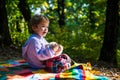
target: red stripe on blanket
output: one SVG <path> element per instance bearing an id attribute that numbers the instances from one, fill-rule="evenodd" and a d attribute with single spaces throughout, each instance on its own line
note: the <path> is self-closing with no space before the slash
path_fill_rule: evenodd
<path id="1" fill-rule="evenodd" d="M 83 74 L 82 80 L 85 80 L 86 76 L 84 69 L 83 71 L 82 69 L 82 76 Z"/>
<path id="2" fill-rule="evenodd" d="M 23 69 L 25 70 L 20 70 L 14 71 L 14 74 L 17 74 L 23 76 L 28 76 L 32 74 L 34 74 L 29 70 L 31 69 Z"/>
<path id="3" fill-rule="evenodd" d="M 60 74 L 57 74 L 55 77 L 56 80 L 60 80 Z"/>

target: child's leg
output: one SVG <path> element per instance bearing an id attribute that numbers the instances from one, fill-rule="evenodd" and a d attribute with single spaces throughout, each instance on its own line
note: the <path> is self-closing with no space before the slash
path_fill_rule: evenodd
<path id="1" fill-rule="evenodd" d="M 50 72 L 57 73 L 62 72 L 67 69 L 69 69 L 71 65 L 71 61 L 68 55 L 66 54 L 61 54 L 61 55 L 50 59 L 46 61 L 46 70 Z"/>

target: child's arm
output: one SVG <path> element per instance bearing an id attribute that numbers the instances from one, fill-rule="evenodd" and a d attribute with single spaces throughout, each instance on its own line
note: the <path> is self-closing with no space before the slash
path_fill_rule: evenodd
<path id="1" fill-rule="evenodd" d="M 28 44 L 24 44 L 26 45 L 22 48 L 23 54 L 23 56 L 24 58 L 29 60 L 29 59 L 33 58 L 37 58 L 41 61 L 49 59 L 54 57 L 54 53 L 51 47 L 49 46 L 45 47 L 45 45 L 44 44 L 40 42 L 40 40 L 36 38 L 33 38 L 26 43 Z"/>

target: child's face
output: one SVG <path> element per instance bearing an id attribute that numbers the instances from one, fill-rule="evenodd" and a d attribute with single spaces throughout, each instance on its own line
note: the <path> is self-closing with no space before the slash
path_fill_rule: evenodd
<path id="1" fill-rule="evenodd" d="M 49 23 L 40 23 L 36 26 L 38 27 L 33 27 L 34 32 L 37 34 L 42 37 L 45 37 L 48 32 L 48 29 Z"/>

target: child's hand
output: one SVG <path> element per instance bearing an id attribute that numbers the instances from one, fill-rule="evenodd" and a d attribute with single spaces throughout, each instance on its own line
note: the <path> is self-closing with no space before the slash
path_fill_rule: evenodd
<path id="1" fill-rule="evenodd" d="M 56 50 L 55 55 L 57 55 L 57 56 L 61 54 L 63 51 L 63 46 L 62 45 L 58 45 L 57 52 Z"/>
<path id="2" fill-rule="evenodd" d="M 50 45 L 52 49 L 55 53 L 55 55 L 60 55 L 61 54 L 63 50 L 63 46 L 56 43 L 57 42 L 52 42 L 48 45 Z"/>
<path id="3" fill-rule="evenodd" d="M 57 43 L 56 42 L 53 42 L 49 43 L 49 45 L 52 49 L 55 53 L 57 51 L 59 47 Z"/>

